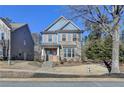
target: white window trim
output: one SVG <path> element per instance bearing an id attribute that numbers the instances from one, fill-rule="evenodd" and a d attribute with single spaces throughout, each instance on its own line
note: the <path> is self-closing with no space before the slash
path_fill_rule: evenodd
<path id="1" fill-rule="evenodd" d="M 64 52 L 64 56 L 65 58 L 74 58 L 75 57 L 75 48 L 73 48 L 69 48 L 71 49 L 71 57 L 68 56 L 68 48 L 63 48 L 67 50 L 65 51 Z M 74 57 L 72 55 L 73 55 L 72 50 L 73 52 L 73 49 L 74 49 L 74 53 Z M 66 54 L 66 57 L 65 56 Z"/>

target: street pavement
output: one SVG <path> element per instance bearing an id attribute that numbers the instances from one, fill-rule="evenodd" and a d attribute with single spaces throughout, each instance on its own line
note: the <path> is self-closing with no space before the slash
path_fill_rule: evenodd
<path id="1" fill-rule="evenodd" d="M 63 81 L 54 81 L 54 82 L 52 81 L 48 81 L 50 82 L 44 81 L 45 82 L 41 81 L 42 82 L 36 81 L 38 82 L 34 81 L 0 81 L 0 87 L 124 87 L 124 82 L 118 81 L 65 81 L 67 82 Z"/>

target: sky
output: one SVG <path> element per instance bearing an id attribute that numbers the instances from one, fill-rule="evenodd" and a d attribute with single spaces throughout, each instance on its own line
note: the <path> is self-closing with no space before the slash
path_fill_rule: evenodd
<path id="1" fill-rule="evenodd" d="M 35 6 L 31 5 L 33 6 L 0 6 L 0 17 L 6 17 L 10 18 L 13 22 L 17 22 L 26 23 L 28 24 L 31 31 L 32 32 L 39 32 L 43 31 L 46 27 L 59 17 L 61 16 L 65 16 L 65 8 L 66 10 L 65 6 L 57 6 L 53 5 L 52 7 L 52 5 L 46 6 L 40 5 L 42 6 Z M 75 21 L 76 24 L 80 27 L 81 27 L 81 24 L 79 22 Z M 66 16 L 67 18 L 67 15 Z"/>

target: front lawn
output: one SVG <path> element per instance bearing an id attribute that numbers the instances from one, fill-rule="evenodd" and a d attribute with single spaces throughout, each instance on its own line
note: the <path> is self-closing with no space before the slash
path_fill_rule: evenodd
<path id="1" fill-rule="evenodd" d="M 87 75 L 96 75 L 108 73 L 108 72 L 105 66 L 101 64 L 91 64 L 93 63 L 88 64 L 84 63 L 86 64 L 80 63 L 73 63 L 73 62 L 69 64 L 69 63 L 62 64 L 58 66 L 56 66 L 52 68 L 45 69 L 41 67 L 41 63 L 33 61 L 12 61 L 12 65 L 8 65 L 7 62 L 8 61 L 0 61 L 0 69 L 14 69 L 23 70 L 36 71 L 43 72 L 41 71 L 45 72 L 43 71 L 50 73 L 48 72 L 61 73 L 70 73 L 74 74 Z M 124 72 L 124 64 L 121 64 L 120 67 L 121 72 Z"/>

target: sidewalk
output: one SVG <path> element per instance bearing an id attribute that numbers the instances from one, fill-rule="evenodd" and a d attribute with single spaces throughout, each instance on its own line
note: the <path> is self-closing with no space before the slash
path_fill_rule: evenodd
<path id="1" fill-rule="evenodd" d="M 73 82 L 78 81 L 99 81 L 103 82 L 101 81 L 109 82 L 107 81 L 112 82 L 112 81 L 116 82 L 120 82 L 118 81 L 123 82 L 124 82 L 124 79 L 122 78 L 0 78 L 0 81 L 20 81 L 18 82 L 25 81 L 25 82 L 28 81 L 26 82 L 30 81 L 43 82 L 53 82 L 62 81 L 60 82 L 68 81 L 66 82 L 75 81 Z"/>

